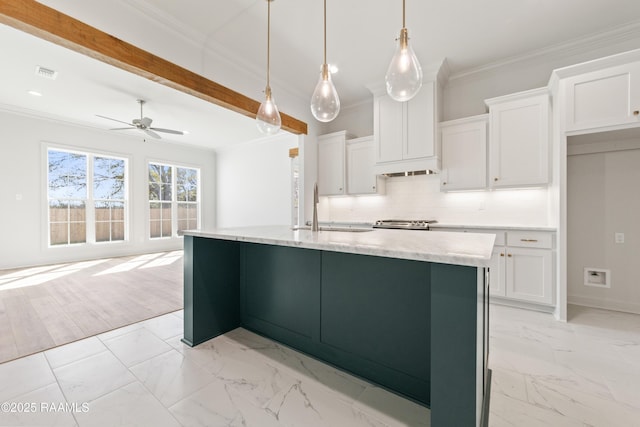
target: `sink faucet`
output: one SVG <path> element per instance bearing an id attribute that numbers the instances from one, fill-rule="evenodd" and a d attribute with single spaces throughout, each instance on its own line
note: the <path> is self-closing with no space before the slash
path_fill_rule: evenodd
<path id="1" fill-rule="evenodd" d="M 317 212 L 317 206 L 319 202 L 318 192 L 318 188 L 317 181 L 314 185 L 313 204 L 313 218 L 312 222 L 311 231 L 315 232 L 319 231 Z"/>

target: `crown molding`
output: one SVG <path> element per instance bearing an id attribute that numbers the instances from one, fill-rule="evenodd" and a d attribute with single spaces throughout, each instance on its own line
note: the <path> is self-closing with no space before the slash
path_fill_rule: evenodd
<path id="1" fill-rule="evenodd" d="M 451 74 L 449 77 L 450 82 L 458 80 L 471 79 L 482 74 L 493 72 L 500 68 L 510 65 L 537 60 L 543 57 L 550 59 L 560 58 L 579 54 L 606 47 L 619 42 L 640 38 L 640 21 L 635 21 L 630 23 L 605 31 L 574 39 L 570 41 L 549 46 L 545 48 L 529 51 L 525 53 L 490 63 Z"/>

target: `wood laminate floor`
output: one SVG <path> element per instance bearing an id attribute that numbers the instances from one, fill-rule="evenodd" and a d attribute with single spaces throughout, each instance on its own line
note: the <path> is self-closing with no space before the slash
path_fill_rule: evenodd
<path id="1" fill-rule="evenodd" d="M 55 347 L 183 308 L 183 278 L 182 274 L 183 256 L 182 250 L 118 258 L 103 259 L 12 270 L 0 270 L 0 363 Z"/>

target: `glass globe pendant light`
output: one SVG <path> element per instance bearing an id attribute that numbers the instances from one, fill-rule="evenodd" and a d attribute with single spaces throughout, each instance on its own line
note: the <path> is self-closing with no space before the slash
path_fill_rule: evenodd
<path id="1" fill-rule="evenodd" d="M 312 114 L 318 121 L 325 122 L 329 122 L 336 118 L 340 110 L 340 101 L 335 87 L 331 78 L 331 73 L 328 66 L 326 58 L 326 0 L 324 0 L 324 57 L 318 82 L 312 96 L 310 105 Z"/>
<path id="2" fill-rule="evenodd" d="M 408 41 L 408 33 L 405 24 L 405 0 L 403 0 L 403 27 L 401 30 L 397 48 L 388 68 L 385 78 L 387 93 L 394 100 L 402 102 L 407 101 L 414 97 L 420 90 L 422 83 L 422 69 L 416 56 Z"/>
<path id="3" fill-rule="evenodd" d="M 270 7 L 272 0 L 267 0 L 268 8 L 267 42 L 267 79 L 265 91 L 265 100 L 260 106 L 257 113 L 256 120 L 257 127 L 262 133 L 270 135 L 275 134 L 281 129 L 281 117 L 272 95 L 270 85 Z"/>

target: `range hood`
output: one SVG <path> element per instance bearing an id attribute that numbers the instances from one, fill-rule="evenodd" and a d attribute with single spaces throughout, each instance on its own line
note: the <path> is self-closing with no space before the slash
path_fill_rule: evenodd
<path id="1" fill-rule="evenodd" d="M 374 171 L 376 175 L 380 175 L 388 177 L 409 176 L 431 174 L 439 173 L 441 169 L 440 157 L 436 156 L 415 159 L 398 161 L 384 162 L 379 162 L 374 165 Z"/>
<path id="2" fill-rule="evenodd" d="M 383 176 L 387 178 L 400 177 L 413 176 L 422 175 L 426 175 L 435 174 L 436 172 L 432 170 L 421 170 L 417 171 L 412 171 L 398 172 L 386 173 L 380 174 Z"/>

